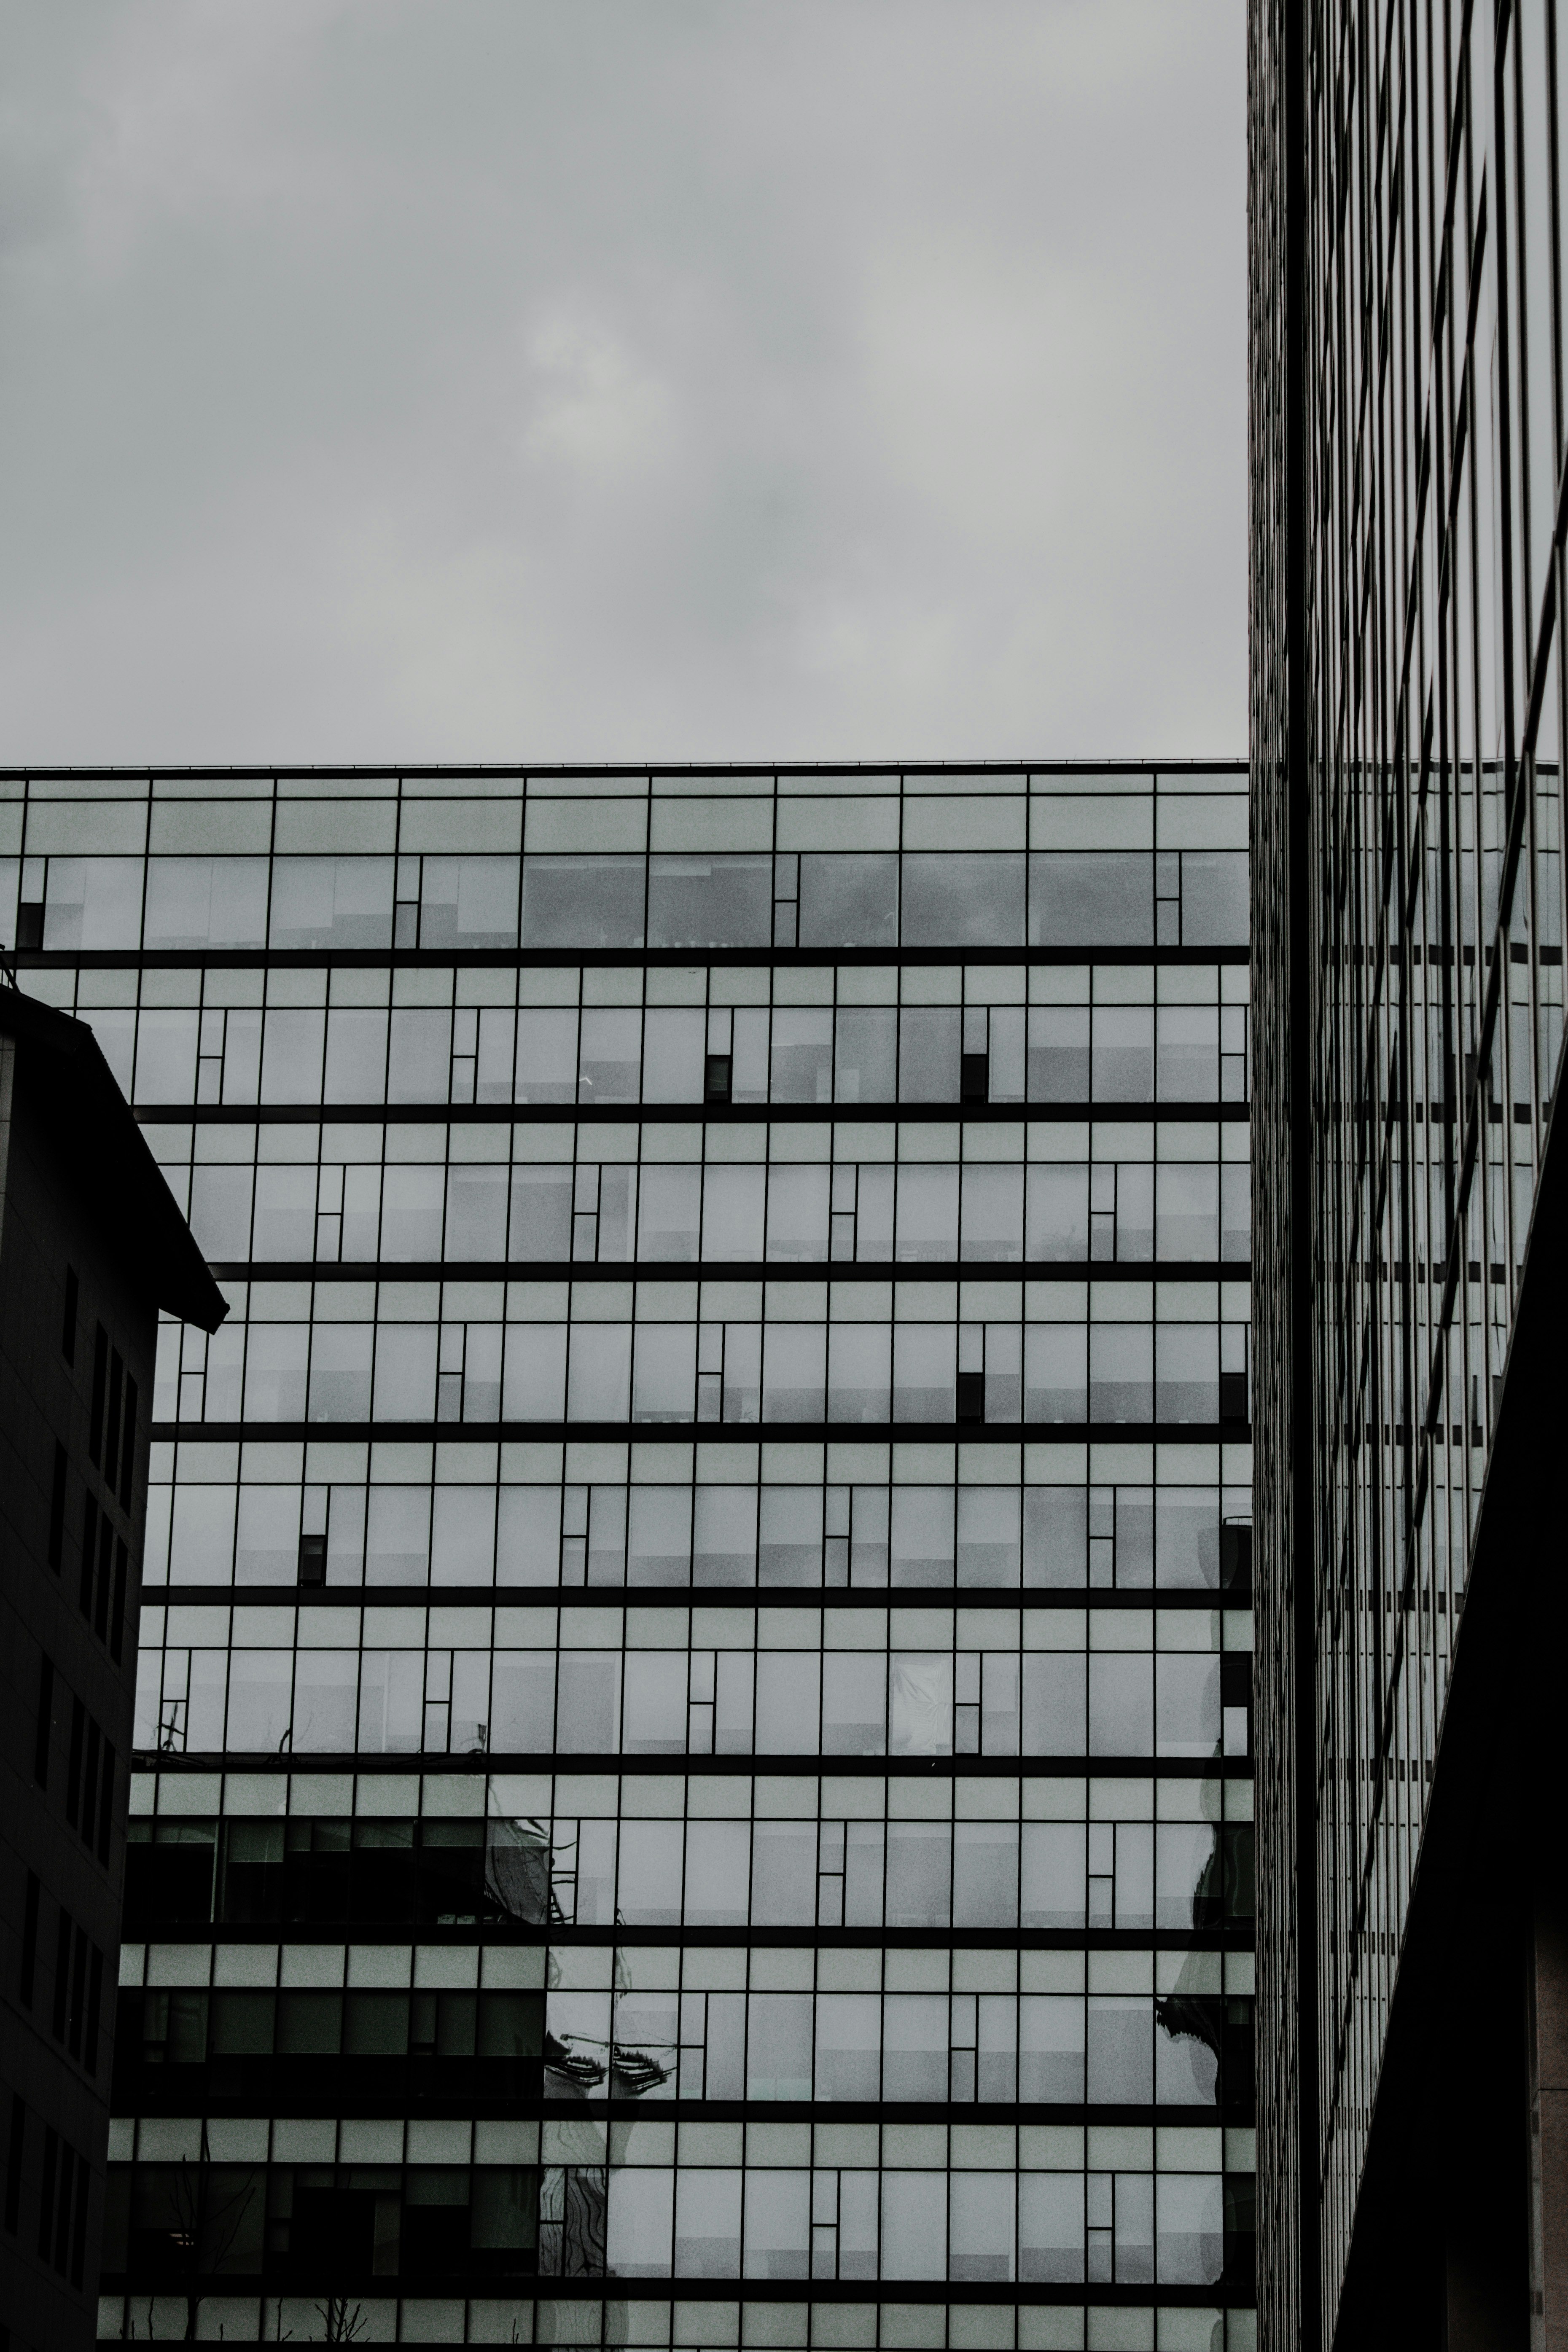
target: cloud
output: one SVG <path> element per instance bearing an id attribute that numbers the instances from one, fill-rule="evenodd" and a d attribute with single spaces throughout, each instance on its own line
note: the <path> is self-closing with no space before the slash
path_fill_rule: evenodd
<path id="1" fill-rule="evenodd" d="M 0 100 L 4 456 L 0 460 L 0 703 L 11 760 L 825 758 L 1236 751 L 1246 741 L 1244 31 L 1239 0 L 145 0 L 135 11 L 84 4 L 34 16 Z"/>

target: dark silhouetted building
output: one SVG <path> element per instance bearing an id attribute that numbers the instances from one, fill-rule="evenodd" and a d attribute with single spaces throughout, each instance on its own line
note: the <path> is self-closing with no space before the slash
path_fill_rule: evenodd
<path id="1" fill-rule="evenodd" d="M 1563 1900 L 1565 1156 L 1554 1122 L 1563 1031 L 1563 149 L 1568 22 L 1552 0 L 1352 7 L 1253 5 L 1249 37 L 1253 896 L 1259 1916 L 1259 2261 L 1265 2345 L 1555 2346 L 1568 2341 L 1568 1954 Z"/>
<path id="2" fill-rule="evenodd" d="M 93 2342 L 107 2144 L 154 1355 L 159 1309 L 211 1333 L 227 1310 L 89 1027 L 20 992 L 0 980 L 0 2315 L 9 2346 L 44 2352 Z"/>

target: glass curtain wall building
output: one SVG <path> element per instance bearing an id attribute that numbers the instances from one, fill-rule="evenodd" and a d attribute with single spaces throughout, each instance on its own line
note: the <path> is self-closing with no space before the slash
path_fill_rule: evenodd
<path id="1" fill-rule="evenodd" d="M 1563 1152 L 1551 1139 L 1563 1027 L 1561 789 L 1564 417 L 1562 201 L 1568 26 L 1557 0 L 1402 0 L 1392 7 L 1255 3 L 1250 11 L 1252 639 L 1258 1359 L 1260 2266 L 1268 2343 L 1430 2341 L 1521 2345 L 1560 2340 L 1568 2191 L 1559 2148 L 1564 1977 L 1553 1669 L 1564 1639 L 1549 1527 L 1561 1520 Z"/>
<path id="2" fill-rule="evenodd" d="M 349 2339 L 695 2346 L 1121 2347 L 1236 2352 L 1253 2344 L 1247 808 L 1242 769 L 59 775 L 6 785 L 26 984 L 92 1023 L 231 1302 L 211 1341 L 168 1328 L 159 1362 L 102 2333 Z"/>

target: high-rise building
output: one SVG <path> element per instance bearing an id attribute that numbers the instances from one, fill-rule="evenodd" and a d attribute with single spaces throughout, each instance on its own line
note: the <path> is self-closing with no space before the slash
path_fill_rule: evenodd
<path id="1" fill-rule="evenodd" d="M 1553 0 L 1339 8 L 1255 4 L 1250 13 L 1252 735 L 1258 1292 L 1260 2286 L 1266 2345 L 1555 2345 L 1568 2340 L 1568 1954 L 1561 1851 L 1563 1141 L 1551 1142 L 1563 1027 L 1561 791 L 1564 405 L 1562 250 L 1568 22 Z"/>
<path id="2" fill-rule="evenodd" d="M 12 2352 L 81 2352 L 95 2340 L 99 2246 L 103 2217 L 117 1959 L 123 1879 L 150 1415 L 159 1310 L 216 1330 L 226 1306 L 88 1027 L 17 992 L 8 964 L 0 974 L 0 1678 L 5 1698 L 0 1758 L 0 2343 Z"/>
<path id="3" fill-rule="evenodd" d="M 931 2346 L 1240 2352 L 1253 2344 L 1247 780 L 1231 768 L 139 774 L 17 777 L 20 930 L 29 982 L 92 1024 L 222 1283 L 231 1313 L 211 1339 L 168 1327 L 159 1360 L 102 2336 L 711 2347 Z"/>

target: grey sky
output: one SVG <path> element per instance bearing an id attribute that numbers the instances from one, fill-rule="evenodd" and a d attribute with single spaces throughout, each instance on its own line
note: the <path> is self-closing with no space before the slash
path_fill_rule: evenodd
<path id="1" fill-rule="evenodd" d="M 4 0 L 0 33 L 0 761 L 735 759 L 1237 752 L 1246 746 L 1244 24 L 1233 0 Z"/>

